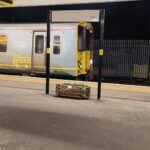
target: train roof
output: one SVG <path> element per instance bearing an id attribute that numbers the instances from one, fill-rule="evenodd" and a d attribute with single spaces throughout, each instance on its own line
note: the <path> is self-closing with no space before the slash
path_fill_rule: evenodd
<path id="1" fill-rule="evenodd" d="M 34 30 L 38 29 L 41 30 L 46 30 L 47 26 L 47 24 L 42 23 L 40 24 L 0 24 L 0 30 L 4 30 L 15 29 L 21 29 L 19 30 L 23 29 Z M 73 30 L 77 29 L 77 28 L 79 24 L 77 23 L 52 23 L 51 26 L 52 29 L 58 29 L 56 30 L 63 29 Z"/>

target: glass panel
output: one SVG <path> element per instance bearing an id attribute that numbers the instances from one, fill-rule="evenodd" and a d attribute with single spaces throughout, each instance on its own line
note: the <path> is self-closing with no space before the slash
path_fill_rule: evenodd
<path id="1" fill-rule="evenodd" d="M 91 30 L 86 30 L 86 50 L 92 50 L 93 48 L 93 31 Z M 91 31 L 92 31 L 92 32 L 91 33 Z"/>
<path id="2" fill-rule="evenodd" d="M 92 50 L 93 48 L 93 36 L 94 38 L 93 34 L 93 30 L 87 29 L 84 27 L 79 26 L 78 31 L 78 47 L 79 51 L 81 51 Z"/>
<path id="3" fill-rule="evenodd" d="M 60 41 L 60 36 L 54 36 L 54 42 L 58 41 L 59 43 Z"/>
<path id="4" fill-rule="evenodd" d="M 44 51 L 44 36 L 42 35 L 36 35 L 35 42 L 35 53 L 40 54 L 42 54 Z"/>
<path id="5" fill-rule="evenodd" d="M 90 31 L 88 30 L 86 30 L 86 50 L 89 50 L 90 48 Z"/>
<path id="6" fill-rule="evenodd" d="M 81 51 L 85 50 L 84 47 L 85 49 L 84 42 L 85 41 L 84 34 L 84 28 L 79 26 L 78 31 L 78 47 L 79 51 Z"/>
<path id="7" fill-rule="evenodd" d="M 60 54 L 60 43 L 61 45 L 60 40 L 60 36 L 56 35 L 58 36 L 54 36 L 53 47 L 53 53 L 56 54 Z"/>

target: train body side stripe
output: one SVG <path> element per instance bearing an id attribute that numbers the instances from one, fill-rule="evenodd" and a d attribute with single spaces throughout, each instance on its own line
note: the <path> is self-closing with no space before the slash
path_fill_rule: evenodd
<path id="1" fill-rule="evenodd" d="M 50 70 L 76 70 L 76 68 L 50 68 Z M 16 69 L 16 66 L 12 64 L 0 64 L 0 67 L 15 67 Z M 43 66 L 34 66 L 33 68 L 45 69 L 45 67 Z M 18 67 L 18 69 L 21 68 L 23 67 Z"/>

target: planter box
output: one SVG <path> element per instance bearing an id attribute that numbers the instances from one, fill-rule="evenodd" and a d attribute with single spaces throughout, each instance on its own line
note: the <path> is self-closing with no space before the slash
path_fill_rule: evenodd
<path id="1" fill-rule="evenodd" d="M 56 87 L 56 95 L 60 97 L 65 97 L 74 98 L 85 99 L 89 99 L 90 97 L 91 88 L 90 87 L 85 85 L 69 84 L 57 84 Z"/>

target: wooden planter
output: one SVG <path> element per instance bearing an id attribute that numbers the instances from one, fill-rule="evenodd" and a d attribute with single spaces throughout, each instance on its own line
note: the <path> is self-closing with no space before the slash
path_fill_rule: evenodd
<path id="1" fill-rule="evenodd" d="M 87 86 L 83 85 L 69 84 L 57 84 L 56 87 L 56 95 L 60 97 L 65 97 L 74 98 L 85 99 L 89 99 L 90 97 L 91 88 Z"/>

